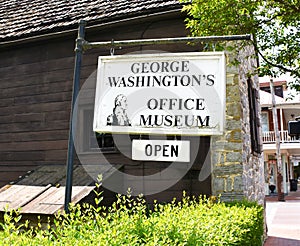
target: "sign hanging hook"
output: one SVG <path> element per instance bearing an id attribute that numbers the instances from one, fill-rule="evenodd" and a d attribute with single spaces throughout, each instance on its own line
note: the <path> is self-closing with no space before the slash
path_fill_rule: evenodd
<path id="1" fill-rule="evenodd" d="M 112 47 L 110 49 L 110 55 L 113 56 L 114 54 L 115 49 L 114 48 L 114 39 L 112 39 L 111 42 Z"/>
<path id="2" fill-rule="evenodd" d="M 214 42 L 213 41 L 212 46 L 213 52 L 217 51 L 216 50 L 216 43 Z"/>

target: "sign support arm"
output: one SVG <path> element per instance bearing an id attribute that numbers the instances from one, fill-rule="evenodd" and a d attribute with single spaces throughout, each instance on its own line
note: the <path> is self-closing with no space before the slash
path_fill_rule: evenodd
<path id="1" fill-rule="evenodd" d="M 183 43 L 208 42 L 215 42 L 241 40 L 251 40 L 251 35 L 247 34 L 243 34 L 245 35 L 239 35 L 217 36 L 195 37 L 188 37 L 166 38 L 145 39 L 127 40 L 114 40 L 113 43 L 111 41 L 97 42 L 89 42 L 85 40 L 83 43 L 83 48 L 84 50 L 88 50 L 93 48 L 106 47 L 112 46 L 112 48 L 117 46 L 118 47 L 124 47 L 142 45 L 153 45 L 174 44 Z"/>

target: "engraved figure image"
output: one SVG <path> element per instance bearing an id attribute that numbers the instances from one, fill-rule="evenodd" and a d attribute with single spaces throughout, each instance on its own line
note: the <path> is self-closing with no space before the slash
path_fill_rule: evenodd
<path id="1" fill-rule="evenodd" d="M 128 106 L 127 102 L 127 98 L 125 95 L 121 94 L 119 94 L 115 99 L 115 105 L 113 111 L 113 113 L 108 116 L 107 119 L 107 125 L 120 126 L 131 126 L 131 123 L 128 117 L 127 112 L 127 106 Z"/>

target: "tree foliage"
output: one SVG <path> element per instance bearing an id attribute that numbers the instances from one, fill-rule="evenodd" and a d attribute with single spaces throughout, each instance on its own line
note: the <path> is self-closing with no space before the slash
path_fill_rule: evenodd
<path id="1" fill-rule="evenodd" d="M 288 72 L 293 79 L 292 87 L 300 91 L 300 71 L 299 67 L 300 61 L 300 0 L 199 0 L 179 0 L 184 4 L 183 11 L 187 11 L 188 17 L 186 20 L 187 26 L 190 30 L 193 36 L 224 35 L 252 34 L 255 47 L 260 62 L 259 71 L 261 76 L 265 75 L 277 77 Z"/>

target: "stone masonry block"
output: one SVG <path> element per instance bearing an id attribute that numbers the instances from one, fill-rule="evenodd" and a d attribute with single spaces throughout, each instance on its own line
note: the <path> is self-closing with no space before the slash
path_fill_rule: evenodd
<path id="1" fill-rule="evenodd" d="M 243 171 L 243 169 L 242 165 L 236 164 L 232 165 L 228 165 L 218 166 L 214 168 L 214 171 L 213 171 L 216 176 L 223 176 L 238 175 L 242 175 Z"/>
<path id="2" fill-rule="evenodd" d="M 242 137 L 241 130 L 239 129 L 237 130 L 233 130 L 226 133 L 226 140 L 232 142 L 240 142 L 242 141 Z"/>
<path id="3" fill-rule="evenodd" d="M 222 142 L 224 141 L 215 143 L 214 150 L 215 151 L 238 151 L 242 150 L 242 143 L 232 142 Z"/>
<path id="4" fill-rule="evenodd" d="M 241 124 L 240 120 L 228 120 L 230 119 L 226 120 L 226 130 L 237 130 L 242 128 L 242 124 Z"/>
<path id="5" fill-rule="evenodd" d="M 241 112 L 242 112 L 240 103 L 234 102 L 232 103 L 227 103 L 226 106 L 226 116 L 233 116 L 238 117 L 236 116 L 241 116 Z"/>
<path id="6" fill-rule="evenodd" d="M 243 180 L 242 175 L 237 175 L 239 176 L 235 176 L 234 179 L 234 187 L 233 185 L 234 191 L 243 191 Z"/>
<path id="7" fill-rule="evenodd" d="M 219 192 L 223 192 L 225 188 L 225 186 L 224 177 L 214 177 L 213 182 L 213 191 L 218 193 Z M 215 192 L 214 194 L 216 194 Z"/>
<path id="8" fill-rule="evenodd" d="M 240 152 L 228 152 L 226 155 L 226 162 L 240 162 L 241 164 L 242 160 L 242 153 Z"/>

